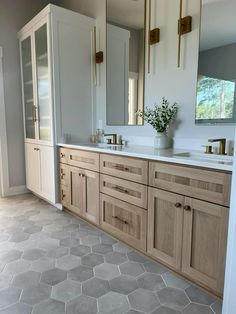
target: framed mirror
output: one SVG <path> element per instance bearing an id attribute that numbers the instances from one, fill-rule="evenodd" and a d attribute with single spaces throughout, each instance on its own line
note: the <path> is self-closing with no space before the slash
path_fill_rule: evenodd
<path id="1" fill-rule="evenodd" d="M 202 0 L 200 36 L 200 42 L 198 68 L 198 74 L 196 100 L 196 123 L 234 123 L 236 120 L 236 94 L 235 90 L 236 76 L 236 20 L 235 16 L 236 8 L 236 0 Z"/>
<path id="2" fill-rule="evenodd" d="M 107 89 L 107 102 L 106 100 L 107 125 L 143 125 L 143 119 L 137 116 L 136 111 L 143 110 L 144 100 L 144 86 L 145 64 L 145 14 L 146 0 L 107 0 Z"/>

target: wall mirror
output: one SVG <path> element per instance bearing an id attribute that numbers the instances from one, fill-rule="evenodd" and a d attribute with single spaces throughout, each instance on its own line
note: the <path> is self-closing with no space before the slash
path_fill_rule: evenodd
<path id="1" fill-rule="evenodd" d="M 142 125 L 144 120 L 136 115 L 137 110 L 143 110 L 144 98 L 144 77 L 145 71 L 144 67 L 145 53 L 145 0 L 107 0 L 107 102 L 106 110 L 107 114 L 107 125 Z"/>
<path id="2" fill-rule="evenodd" d="M 236 0 L 202 0 L 200 36 L 200 42 L 198 68 L 198 72 L 196 104 L 196 123 L 234 123 L 236 120 L 236 94 L 235 90 L 236 76 L 236 20 L 235 16 L 236 8 Z"/>

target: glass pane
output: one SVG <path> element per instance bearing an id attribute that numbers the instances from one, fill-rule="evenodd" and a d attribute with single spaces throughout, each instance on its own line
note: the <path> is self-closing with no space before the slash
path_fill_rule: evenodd
<path id="1" fill-rule="evenodd" d="M 23 79 L 23 86 L 24 100 L 25 122 L 26 138 L 36 139 L 35 138 L 34 108 L 33 91 L 32 67 L 31 43 L 31 37 L 27 37 L 21 44 L 22 59 Z"/>
<path id="2" fill-rule="evenodd" d="M 38 108 L 39 130 L 39 139 L 42 140 L 49 141 L 51 137 L 51 123 L 49 91 L 49 78 L 48 59 L 47 36 L 47 28 L 46 24 L 45 24 L 35 32 L 35 38 L 36 60 L 37 81 L 38 99 Z"/>

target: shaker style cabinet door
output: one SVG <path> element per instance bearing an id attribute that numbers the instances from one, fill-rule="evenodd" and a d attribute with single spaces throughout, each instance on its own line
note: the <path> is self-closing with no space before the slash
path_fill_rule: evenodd
<path id="1" fill-rule="evenodd" d="M 149 254 L 161 261 L 179 270 L 181 266 L 182 233 L 183 219 L 183 209 L 184 197 L 173 193 L 151 188 L 149 188 L 148 203 L 148 221 L 147 250 Z"/>
<path id="2" fill-rule="evenodd" d="M 184 215 L 183 240 L 182 272 L 198 282 L 204 284 L 218 293 L 223 293 L 224 278 L 226 247 L 227 237 L 228 215 L 229 209 L 221 206 L 189 198 L 185 198 Z"/>
<path id="3" fill-rule="evenodd" d="M 29 143 L 25 143 L 25 155 L 26 175 L 26 185 L 28 189 L 36 193 L 40 193 L 41 188 L 40 171 L 40 150 L 38 145 L 33 144 Z"/>
<path id="4" fill-rule="evenodd" d="M 68 208 L 72 211 L 82 216 L 83 212 L 84 196 L 85 192 L 84 191 L 84 181 L 81 173 L 81 169 L 79 168 L 73 167 L 69 167 L 69 198 L 68 196 L 69 203 Z"/>

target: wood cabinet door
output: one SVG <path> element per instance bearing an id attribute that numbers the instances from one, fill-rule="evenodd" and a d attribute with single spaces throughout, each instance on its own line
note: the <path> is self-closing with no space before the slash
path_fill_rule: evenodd
<path id="1" fill-rule="evenodd" d="M 149 188 L 148 195 L 148 239 L 147 243 L 148 247 L 147 250 L 149 254 L 161 261 L 179 270 L 181 266 L 182 231 L 183 221 L 183 207 L 184 197 L 176 194 L 152 188 Z"/>
<path id="2" fill-rule="evenodd" d="M 81 170 L 80 168 L 72 167 L 71 166 L 67 169 L 69 169 L 69 195 L 68 199 L 69 201 L 68 208 L 72 211 L 82 216 L 83 212 L 84 196 L 84 178 L 82 177 Z"/>
<path id="3" fill-rule="evenodd" d="M 25 143 L 25 155 L 26 175 L 26 184 L 28 189 L 38 194 L 40 194 L 40 187 L 41 183 L 40 176 L 40 150 L 38 145 L 31 144 L 27 143 Z"/>
<path id="4" fill-rule="evenodd" d="M 203 284 L 221 294 L 223 291 L 224 278 L 225 262 L 227 237 L 228 215 L 229 209 L 221 206 L 189 198 L 185 198 L 183 237 L 182 272 L 190 277 L 195 281 Z"/>
<path id="5" fill-rule="evenodd" d="M 147 211 L 131 204 L 127 203 L 101 193 L 100 196 L 101 207 L 100 208 L 100 221 L 101 227 L 119 238 L 129 244 L 136 248 L 141 250 L 146 251 L 146 219 Z"/>
<path id="6" fill-rule="evenodd" d="M 87 219 L 97 224 L 99 223 L 99 173 L 83 169 L 81 169 L 83 185 L 83 216 Z"/>

